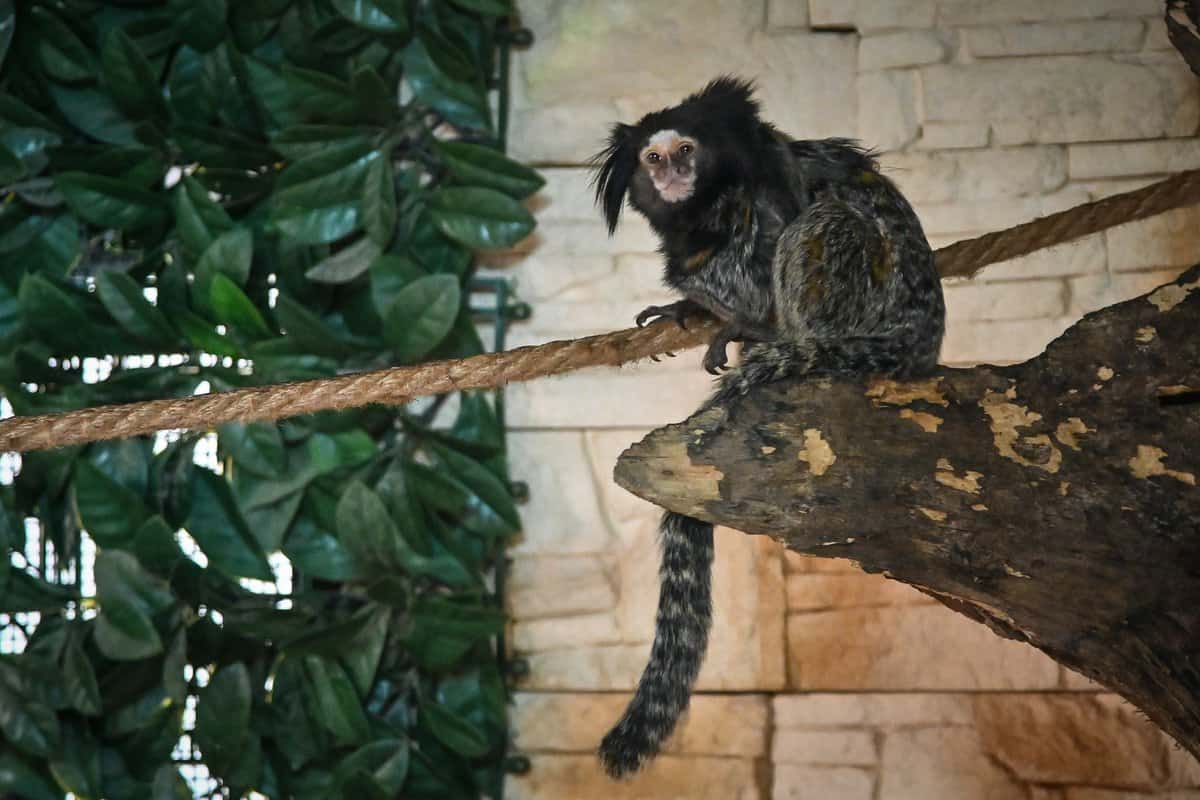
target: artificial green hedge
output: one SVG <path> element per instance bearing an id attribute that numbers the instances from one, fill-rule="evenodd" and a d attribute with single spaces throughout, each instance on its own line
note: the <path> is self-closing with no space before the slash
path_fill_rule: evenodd
<path id="1" fill-rule="evenodd" d="M 477 353 L 482 346 L 466 300 L 475 249 L 510 246 L 534 226 L 521 200 L 542 185 L 537 174 L 503 156 L 488 95 L 496 78 L 497 41 L 512 10 L 506 0 L 0 0 L 0 390 L 17 415 L 217 390 Z M 0 494 L 0 619 L 23 652 L 0 656 L 0 796 L 58 800 L 64 796 L 140 800 L 190 797 L 206 768 L 214 796 L 289 798 L 444 798 L 498 796 L 507 737 L 505 679 L 493 644 L 504 618 L 489 583 L 492 564 L 518 523 L 506 470 L 502 426 L 487 396 L 469 396 L 221 428 L 216 437 L 190 433 L 24 454 Z M 75 563 L 88 559 L 94 542 L 94 591 Z M 273 583 L 285 563 L 296 573 L 294 588 Z"/>

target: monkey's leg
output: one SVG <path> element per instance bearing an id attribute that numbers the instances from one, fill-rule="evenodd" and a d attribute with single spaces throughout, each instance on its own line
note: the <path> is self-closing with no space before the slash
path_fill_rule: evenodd
<path id="1" fill-rule="evenodd" d="M 682 328 L 686 329 L 685 319 L 690 316 L 699 316 L 707 313 L 707 308 L 687 298 L 664 306 L 649 306 L 639 313 L 635 319 L 635 323 L 638 327 L 642 327 L 659 318 L 665 318 L 673 320 Z"/>

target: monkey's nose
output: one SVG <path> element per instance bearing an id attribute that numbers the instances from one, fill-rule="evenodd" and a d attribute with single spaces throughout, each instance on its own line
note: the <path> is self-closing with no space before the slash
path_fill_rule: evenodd
<path id="1" fill-rule="evenodd" d="M 680 175 L 685 175 L 688 170 L 687 165 L 682 163 L 677 163 L 673 165 L 673 170 L 675 174 Z"/>

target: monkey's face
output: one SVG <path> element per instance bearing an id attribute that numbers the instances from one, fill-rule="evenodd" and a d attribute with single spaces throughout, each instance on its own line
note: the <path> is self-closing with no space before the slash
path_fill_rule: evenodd
<path id="1" fill-rule="evenodd" d="M 670 204 L 679 203 L 691 198 L 695 191 L 700 147 L 696 140 L 672 129 L 657 131 L 648 138 L 638 155 L 638 174 L 635 178 L 635 184 L 648 181 L 660 200 Z"/>

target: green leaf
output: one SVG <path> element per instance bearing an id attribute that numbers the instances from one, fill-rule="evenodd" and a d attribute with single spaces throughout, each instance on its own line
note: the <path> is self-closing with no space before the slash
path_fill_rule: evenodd
<path id="1" fill-rule="evenodd" d="M 458 481 L 469 489 L 473 496 L 470 515 L 478 522 L 474 525 L 470 522 L 463 522 L 470 528 L 479 532 L 490 532 L 503 530 L 507 533 L 515 532 L 520 526 L 520 519 L 508 487 L 494 474 L 477 461 L 450 448 L 435 446 L 434 450 L 438 459 Z"/>
<path id="2" fill-rule="evenodd" d="M 362 207 L 363 225 L 371 239 L 380 247 L 386 247 L 395 235 L 397 216 L 396 190 L 391 159 L 386 154 L 372 162 L 366 174 Z"/>
<path id="3" fill-rule="evenodd" d="M 107 177 L 76 172 L 59 173 L 55 178 L 56 185 L 68 207 L 79 217 L 102 228 L 115 228 L 123 230 L 133 230 L 164 222 L 166 213 L 160 196 L 117 179 Z"/>
<path id="4" fill-rule="evenodd" d="M 495 16 L 504 16 L 512 13 L 513 9 L 509 0 L 451 0 L 454 4 L 463 8 L 483 14 Z"/>
<path id="5" fill-rule="evenodd" d="M 277 319 L 287 335 L 295 342 L 297 350 L 336 358 L 348 355 L 353 350 L 315 314 L 282 292 L 277 298 L 275 311 Z"/>
<path id="6" fill-rule="evenodd" d="M 196 469 L 192 471 L 190 511 L 183 525 L 195 539 L 213 566 L 228 576 L 254 578 L 271 582 L 274 578 L 265 554 L 243 519 L 227 482 L 207 469 Z"/>
<path id="7" fill-rule="evenodd" d="M 54 710 L 44 703 L 31 681 L 22 676 L 11 663 L 6 663 L 0 675 L 0 731 L 9 744 L 29 754 L 43 758 L 49 758 L 60 744 L 60 729 Z"/>
<path id="8" fill-rule="evenodd" d="M 333 151 L 347 150 L 353 152 L 365 152 L 372 147 L 371 138 L 363 133 L 360 127 L 328 125 L 298 125 L 286 129 L 272 139 L 272 146 L 281 153 L 290 161 L 297 162 L 310 157 Z"/>
<path id="9" fill-rule="evenodd" d="M 9 751 L 0 755 L 0 793 L 27 800 L 62 800 L 63 792 L 48 781 L 41 772 L 34 769 L 14 752 Z"/>
<path id="10" fill-rule="evenodd" d="M 217 321 L 225 324 L 246 336 L 256 339 L 266 338 L 272 336 L 272 331 L 256 307 L 239 286 L 224 274 L 218 273 L 213 276 L 210 283 L 210 291 L 209 304 Z"/>
<path id="11" fill-rule="evenodd" d="M 238 357 L 242 355 L 240 348 L 228 338 L 216 332 L 214 324 L 191 312 L 185 310 L 177 313 L 176 322 L 186 338 L 198 350 L 216 355 L 232 357 Z"/>
<path id="12" fill-rule="evenodd" d="M 50 94 L 58 108 L 70 124 L 84 133 L 104 143 L 122 145 L 131 145 L 137 142 L 133 123 L 122 114 L 107 94 L 89 88 L 75 89 L 54 85 L 49 88 Z"/>
<path id="13" fill-rule="evenodd" d="M 461 308 L 461 292 L 457 278 L 449 275 L 432 275 L 415 280 L 401 291 L 384 315 L 384 337 L 400 363 L 411 363 L 419 360 L 437 346 L 452 328 Z"/>
<path id="14" fill-rule="evenodd" d="M 78 724 L 63 725 L 62 747 L 50 760 L 49 767 L 60 787 L 80 800 L 98 800 L 101 796 L 101 772 L 98 746 L 86 727 Z"/>
<path id="15" fill-rule="evenodd" d="M 382 738 L 366 744 L 342 760 L 337 767 L 335 779 L 342 790 L 344 800 L 362 800 L 347 792 L 346 783 L 354 776 L 365 779 L 384 797 L 400 797 L 408 771 L 409 761 L 409 743 L 406 739 Z"/>
<path id="16" fill-rule="evenodd" d="M 408 30 L 408 20 L 406 4 L 398 0 L 332 0 L 333 5 L 339 14 L 355 24 L 376 33 L 389 34 L 405 34 Z"/>
<path id="17" fill-rule="evenodd" d="M 193 800 L 193 795 L 191 789 L 177 769 L 170 765 L 164 764 L 155 773 L 150 800 Z"/>
<path id="18" fill-rule="evenodd" d="M 284 444 L 278 425 L 274 423 L 230 423 L 219 428 L 219 443 L 233 458 L 238 468 L 248 470 L 263 478 L 272 479 L 276 477 L 286 469 L 287 461 Z"/>
<path id="19" fill-rule="evenodd" d="M 487 486 L 485 474 L 498 483 L 497 479 L 477 463 L 469 478 L 475 485 L 470 487 L 457 477 L 453 477 L 417 463 L 406 464 L 406 475 L 414 492 L 428 505 L 448 515 L 469 530 L 484 536 L 500 538 L 510 535 L 516 529 L 503 502 L 495 498 L 496 486 Z M 476 493 L 476 488 L 485 493 L 483 497 Z"/>
<path id="20" fill-rule="evenodd" d="M 416 552 L 400 533 L 379 496 L 359 481 L 353 481 L 345 488 L 337 507 L 337 525 L 339 539 L 358 565 L 360 572 L 370 575 L 385 574 L 399 569 L 411 574 L 430 577 L 452 586 L 469 586 L 476 582 L 474 577 L 456 560 L 449 556 L 427 557 Z"/>
<path id="21" fill-rule="evenodd" d="M 453 187 L 436 190 L 429 198 L 428 209 L 435 223 L 446 236 L 469 247 L 481 249 L 510 247 L 530 233 L 535 225 L 533 217 L 524 206 L 512 198 L 492 189 L 472 187 Z"/>
<path id="22" fill-rule="evenodd" d="M 196 255 L 203 253 L 212 243 L 215 238 L 233 229 L 235 224 L 223 207 L 211 199 L 206 188 L 190 176 L 185 176 L 173 191 L 177 229 L 186 246 Z"/>
<path id="23" fill-rule="evenodd" d="M 11 43 L 15 29 L 16 17 L 14 0 L 0 0 L 0 67 L 2 67 Z"/>
<path id="24" fill-rule="evenodd" d="M 468 721 L 447 708 L 432 701 L 420 705 L 421 719 L 438 740 L 455 752 L 469 758 L 478 758 L 487 754 L 491 748 L 485 734 Z"/>
<path id="25" fill-rule="evenodd" d="M 544 186 L 545 181 L 536 171 L 505 156 L 499 151 L 490 147 L 458 141 L 440 141 L 434 143 L 438 154 L 454 176 L 462 182 L 498 190 L 518 199 L 527 197 Z"/>
<path id="26" fill-rule="evenodd" d="M 356 99 L 347 84 L 322 72 L 285 65 L 283 72 L 294 106 L 301 112 L 314 119 L 354 121 L 358 111 Z"/>
<path id="27" fill-rule="evenodd" d="M 31 8 L 30 20 L 35 23 L 37 52 L 43 68 L 49 76 L 56 80 L 71 83 L 88 80 L 95 74 L 95 60 L 89 48 L 79 38 L 71 28 L 45 7 Z"/>
<path id="28" fill-rule="evenodd" d="M 366 271 L 379 256 L 381 251 L 380 246 L 370 238 L 362 238 L 324 259 L 305 272 L 305 276 L 314 282 L 330 284 L 341 284 L 350 282 Z"/>
<path id="29" fill-rule="evenodd" d="M 102 711 L 101 700 L 97 680 L 90 661 L 77 640 L 73 638 L 65 646 L 63 658 L 63 678 L 67 701 L 72 708 L 87 716 L 99 716 Z"/>
<path id="30" fill-rule="evenodd" d="M 220 668 L 199 695 L 193 736 L 203 755 L 206 763 L 216 775 L 225 775 L 237 764 L 248 736 L 251 708 L 251 684 L 249 672 L 245 664 L 238 662 Z"/>
<path id="31" fill-rule="evenodd" d="M 409 257 L 388 254 L 379 257 L 370 267 L 371 295 L 372 303 L 381 316 L 395 301 L 404 288 L 416 280 L 427 275 L 427 271 Z"/>
<path id="32" fill-rule="evenodd" d="M 149 118 L 164 120 L 167 116 L 167 107 L 154 70 L 135 42 L 122 29 L 114 28 L 108 34 L 100 51 L 106 83 L 118 105 L 132 118 Z"/>
<path id="33" fill-rule="evenodd" d="M 337 663 L 315 655 L 308 655 L 303 661 L 307 678 L 312 690 L 314 716 L 333 736 L 339 746 L 353 745 L 365 741 L 370 735 L 369 724 L 363 710 L 361 701 L 344 669 Z"/>
<path id="34" fill-rule="evenodd" d="M 83 525 L 101 547 L 121 548 L 132 545 L 135 533 L 148 515 L 140 494 L 120 484 L 107 473 L 85 459 L 80 459 L 75 466 L 75 502 Z"/>
<path id="35" fill-rule="evenodd" d="M 0 595 L 0 613 L 9 613 L 43 611 L 52 611 L 60 608 L 68 602 L 78 600 L 77 594 L 72 588 L 49 583 L 40 579 L 33 577 L 22 571 L 11 571 L 6 591 Z"/>
<path id="36" fill-rule="evenodd" d="M 98 552 L 95 563 L 95 574 L 97 598 L 102 612 L 96 621 L 95 634 L 96 643 L 102 653 L 110 659 L 122 661 L 143 659 L 162 652 L 162 642 L 152 620 L 153 616 L 173 603 L 173 597 L 165 582 L 146 571 L 131 553 L 105 549 Z"/>
<path id="37" fill-rule="evenodd" d="M 279 207 L 272 213 L 273 221 L 280 232 L 299 243 L 308 244 L 323 244 L 335 241 L 349 235 L 358 227 L 359 217 L 359 209 L 357 203 L 345 202 L 317 209 L 305 209 L 297 207 Z"/>
<path id="38" fill-rule="evenodd" d="M 194 290 L 207 300 L 213 278 L 218 274 L 223 274 L 230 278 L 239 286 L 245 285 L 249 277 L 253 255 L 253 235 L 247 227 L 237 227 L 217 237 L 204 251 L 196 265 Z"/>
<path id="39" fill-rule="evenodd" d="M 454 125 L 468 129 L 491 130 L 491 117 L 486 94 L 480 80 L 465 81 L 451 75 L 436 62 L 432 51 L 444 49 L 436 34 L 428 29 L 423 29 L 410 42 L 404 53 L 405 78 L 417 99 L 437 109 Z"/>
<path id="40" fill-rule="evenodd" d="M 421 665 L 430 670 L 441 671 L 453 666 L 477 643 L 499 634 L 504 630 L 505 614 L 497 608 L 452 602 L 436 597 L 425 596 L 420 599 L 412 611 L 412 625 L 406 637 L 406 645 Z"/>
<path id="41" fill-rule="evenodd" d="M 226 36 L 225 21 L 227 10 L 225 0 L 170 0 L 169 4 L 174 21 L 173 26 L 179 37 L 189 46 L 200 52 L 207 52 L 219 45 Z"/>
<path id="42" fill-rule="evenodd" d="M 97 293 L 103 305 L 117 322 L 132 335 L 148 343 L 164 347 L 177 340 L 178 336 L 162 312 L 147 300 L 140 285 L 127 274 L 109 271 L 101 273 L 97 278 Z"/>
<path id="43" fill-rule="evenodd" d="M 312 520 L 302 516 L 296 520 L 283 544 L 283 552 L 296 568 L 306 575 L 333 581 L 351 580 L 358 575 L 354 567 L 354 560 L 336 537 L 318 527 Z"/>

